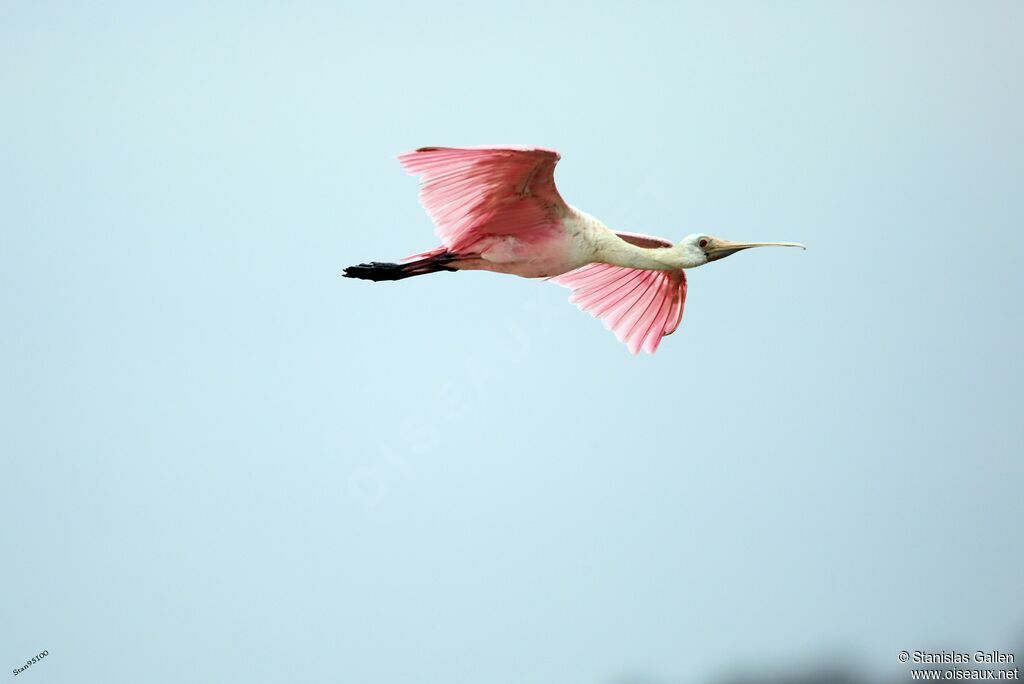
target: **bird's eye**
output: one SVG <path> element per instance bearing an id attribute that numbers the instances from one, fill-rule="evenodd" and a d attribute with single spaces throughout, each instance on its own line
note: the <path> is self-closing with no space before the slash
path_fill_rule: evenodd
<path id="1" fill-rule="evenodd" d="M 698 244 L 701 248 L 705 248 L 708 244 L 708 240 L 704 238 L 703 238 L 699 240 Z"/>

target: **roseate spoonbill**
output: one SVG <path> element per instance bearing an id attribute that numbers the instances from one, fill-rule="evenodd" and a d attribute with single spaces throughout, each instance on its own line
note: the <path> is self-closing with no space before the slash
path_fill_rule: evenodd
<path id="1" fill-rule="evenodd" d="M 436 225 L 443 246 L 405 258 L 405 264 L 372 262 L 346 268 L 343 276 L 376 281 L 395 280 L 442 271 L 484 270 L 530 278 L 547 278 L 574 291 L 569 300 L 601 320 L 635 355 L 641 349 L 654 354 L 663 336 L 673 333 L 681 321 L 687 289 L 685 271 L 756 246 L 804 247 L 798 243 L 735 242 L 704 234 L 690 234 L 677 244 L 663 238 L 611 230 L 597 219 L 567 204 L 556 190 L 553 174 L 560 155 L 551 149 L 521 146 L 458 148 L 426 147 L 398 156 L 406 171 L 421 176 L 420 201 Z"/>

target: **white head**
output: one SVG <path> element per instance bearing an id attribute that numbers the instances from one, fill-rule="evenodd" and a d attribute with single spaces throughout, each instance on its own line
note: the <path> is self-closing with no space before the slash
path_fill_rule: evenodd
<path id="1" fill-rule="evenodd" d="M 748 243 L 734 242 L 704 234 L 692 234 L 687 236 L 677 245 L 677 249 L 682 251 L 684 259 L 687 264 L 684 268 L 693 268 L 725 257 L 748 248 L 768 246 L 796 247 L 806 249 L 804 245 L 797 243 L 778 242 Z"/>

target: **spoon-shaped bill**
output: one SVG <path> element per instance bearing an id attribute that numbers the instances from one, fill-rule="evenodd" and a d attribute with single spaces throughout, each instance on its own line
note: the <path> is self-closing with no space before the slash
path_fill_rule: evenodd
<path id="1" fill-rule="evenodd" d="M 772 246 L 781 247 L 794 247 L 802 249 L 807 249 L 803 244 L 790 242 L 734 242 L 727 240 L 719 239 L 715 239 L 704 249 L 709 262 L 717 260 L 731 255 L 743 250 L 751 248 Z"/>

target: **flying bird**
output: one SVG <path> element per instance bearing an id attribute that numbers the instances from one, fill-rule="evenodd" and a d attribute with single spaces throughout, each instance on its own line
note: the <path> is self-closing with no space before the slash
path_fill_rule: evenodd
<path id="1" fill-rule="evenodd" d="M 554 183 L 554 169 L 561 156 L 555 150 L 524 146 L 492 146 L 484 147 L 422 147 L 397 158 L 409 173 L 421 176 L 420 201 L 435 224 L 442 246 L 405 258 L 403 263 L 369 262 L 345 268 L 343 276 L 376 281 L 396 280 L 443 271 L 482 270 L 534 278 L 546 278 L 573 291 L 569 301 L 601 320 L 634 355 L 642 349 L 653 355 L 664 336 L 674 333 L 681 321 L 687 290 L 685 271 L 750 248 L 766 246 L 805 247 L 794 242 L 735 242 L 704 234 L 690 234 L 677 244 L 663 238 L 612 230 L 594 217 L 564 202 Z"/>

